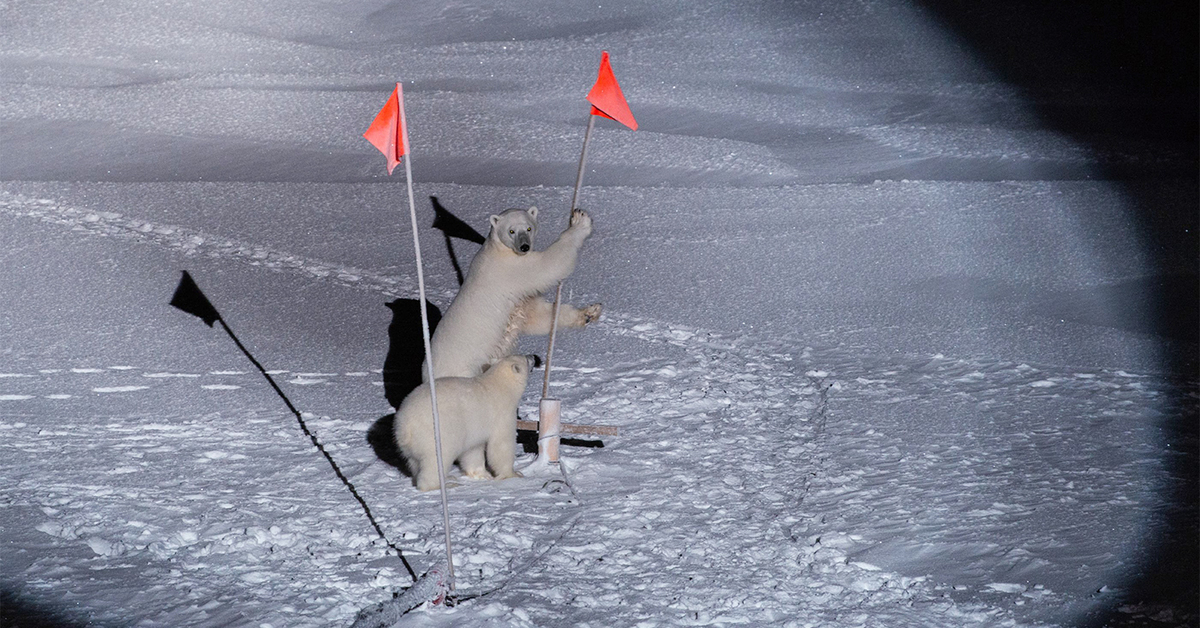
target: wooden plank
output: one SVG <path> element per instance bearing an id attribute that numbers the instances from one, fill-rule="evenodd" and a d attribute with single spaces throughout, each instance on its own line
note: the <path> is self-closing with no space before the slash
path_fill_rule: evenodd
<path id="1" fill-rule="evenodd" d="M 562 434 L 591 434 L 619 436 L 619 428 L 616 426 L 605 426 L 561 423 L 560 428 Z M 517 429 L 521 430 L 538 431 L 538 421 L 517 420 Z"/>

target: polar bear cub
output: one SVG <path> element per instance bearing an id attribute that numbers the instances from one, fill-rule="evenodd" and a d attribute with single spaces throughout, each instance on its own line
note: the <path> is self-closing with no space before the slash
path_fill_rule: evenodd
<path id="1" fill-rule="evenodd" d="M 544 251 L 532 250 L 537 230 L 537 207 L 510 210 L 490 217 L 491 229 L 483 246 L 473 259 L 461 289 L 441 320 L 430 342 L 435 377 L 474 377 L 487 366 L 514 351 L 520 334 L 549 334 L 553 306 L 540 296 L 571 274 L 575 268 L 581 246 L 592 232 L 592 219 L 585 211 L 573 210 L 567 229 Z M 599 318 L 602 304 L 597 303 L 582 309 L 561 303 L 558 319 L 560 327 L 582 327 Z M 428 378 L 427 369 L 422 367 L 423 377 Z"/>
<path id="2" fill-rule="evenodd" d="M 436 379 L 443 462 L 446 471 L 456 460 L 466 476 L 478 479 L 504 479 L 521 476 L 514 469 L 517 413 L 518 404 L 526 386 L 531 369 L 541 365 L 537 355 L 514 355 L 503 359 L 476 377 L 441 377 Z M 425 382 L 406 397 L 395 414 L 394 437 L 419 490 L 426 491 L 440 488 L 429 385 Z"/>

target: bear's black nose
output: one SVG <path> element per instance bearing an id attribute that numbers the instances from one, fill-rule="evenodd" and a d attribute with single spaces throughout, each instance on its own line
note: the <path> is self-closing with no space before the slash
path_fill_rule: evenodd
<path id="1" fill-rule="evenodd" d="M 522 244 L 520 247 L 521 252 L 525 253 L 529 251 L 530 249 L 530 245 L 526 244 Z"/>

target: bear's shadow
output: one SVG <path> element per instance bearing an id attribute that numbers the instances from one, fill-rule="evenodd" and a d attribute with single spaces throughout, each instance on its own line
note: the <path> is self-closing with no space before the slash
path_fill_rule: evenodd
<path id="1" fill-rule="evenodd" d="M 385 304 L 392 312 L 392 320 L 388 328 L 389 343 L 383 368 L 383 380 L 385 396 L 389 404 L 394 408 L 398 407 L 406 396 L 422 383 L 421 370 L 425 354 L 419 301 L 415 299 L 397 299 Z M 394 441 L 394 413 L 389 413 L 376 420 L 367 433 L 367 440 L 378 458 L 411 478 L 412 474 Z M 431 335 L 442 315 L 439 308 L 427 301 L 426 308 Z"/>

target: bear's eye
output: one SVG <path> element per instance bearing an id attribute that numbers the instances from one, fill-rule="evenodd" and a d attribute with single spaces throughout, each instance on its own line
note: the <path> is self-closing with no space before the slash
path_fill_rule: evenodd
<path id="1" fill-rule="evenodd" d="M 514 235 L 515 234 L 515 230 L 511 229 L 510 228 L 509 233 L 510 235 Z"/>
<path id="2" fill-rule="evenodd" d="M 527 232 L 531 232 L 531 227 L 527 227 L 526 230 Z"/>

